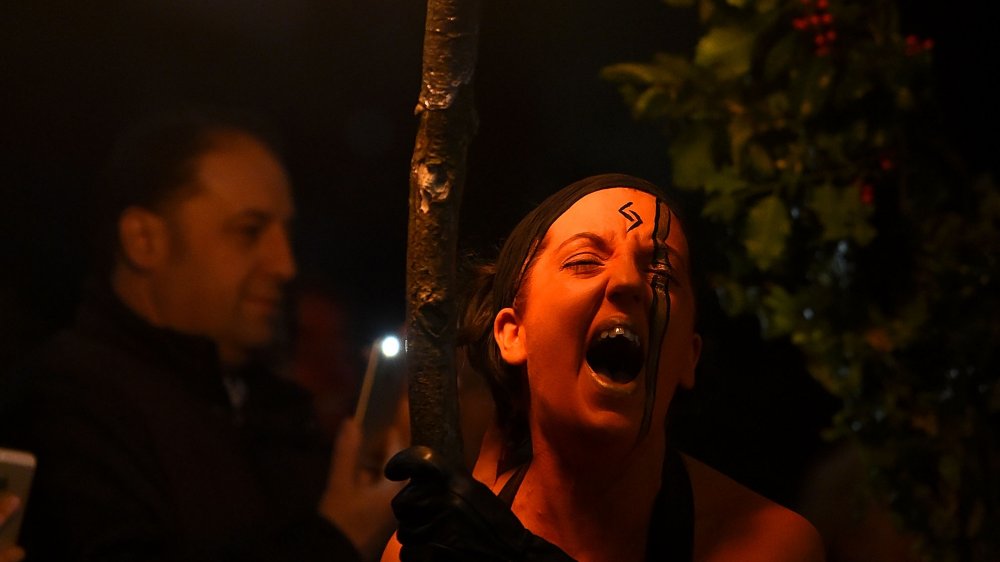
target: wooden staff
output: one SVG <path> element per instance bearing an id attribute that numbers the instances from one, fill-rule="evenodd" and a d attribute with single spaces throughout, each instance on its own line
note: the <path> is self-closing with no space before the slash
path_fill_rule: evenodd
<path id="1" fill-rule="evenodd" d="M 428 0 L 423 49 L 422 85 L 416 110 L 419 124 L 411 165 L 407 265 L 407 303 L 406 348 L 412 442 L 429 446 L 457 462 L 461 460 L 462 449 L 458 419 L 457 381 L 454 354 L 457 319 L 455 276 L 458 219 L 465 174 L 467 150 L 477 126 L 472 87 L 478 40 L 480 0 Z"/>

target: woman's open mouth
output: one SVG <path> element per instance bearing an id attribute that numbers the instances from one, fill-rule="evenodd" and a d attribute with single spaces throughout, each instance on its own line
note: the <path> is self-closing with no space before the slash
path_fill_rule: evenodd
<path id="1" fill-rule="evenodd" d="M 638 386 L 636 381 L 642 369 L 644 361 L 643 347 L 639 336 L 627 323 L 617 323 L 597 332 L 588 346 L 586 359 L 595 380 L 601 387 L 618 393 L 631 394 Z"/>

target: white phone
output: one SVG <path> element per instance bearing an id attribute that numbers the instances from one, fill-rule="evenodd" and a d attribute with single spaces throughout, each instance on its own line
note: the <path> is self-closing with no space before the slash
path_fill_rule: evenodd
<path id="1" fill-rule="evenodd" d="M 387 431 L 397 420 L 406 386 L 404 354 L 398 339 L 391 336 L 387 338 L 380 338 L 373 342 L 366 369 L 362 382 L 354 417 L 360 428 L 363 440 L 362 456 L 375 457 L 384 454 L 384 439 Z M 380 463 L 386 459 L 369 458 L 371 462 Z"/>
<path id="2" fill-rule="evenodd" d="M 0 524 L 0 549 L 16 544 L 36 464 L 35 456 L 29 452 L 9 449 L 0 448 L 0 493 L 10 493 L 18 497 L 21 502 L 20 508 L 6 521 Z"/>
<path id="3" fill-rule="evenodd" d="M 358 396 L 358 403 L 354 410 L 354 418 L 361 425 L 361 432 L 366 438 L 379 435 L 391 426 L 398 412 L 400 400 L 406 387 L 406 374 L 403 351 L 399 339 L 394 336 L 388 336 L 374 341 L 368 357 L 368 365 L 361 383 L 361 391 Z"/>

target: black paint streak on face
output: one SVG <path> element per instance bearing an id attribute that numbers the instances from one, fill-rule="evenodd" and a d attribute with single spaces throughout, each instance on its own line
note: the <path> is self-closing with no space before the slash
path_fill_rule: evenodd
<path id="1" fill-rule="evenodd" d="M 640 440 L 648 433 L 651 423 L 652 412 L 655 400 L 657 381 L 663 341 L 666 335 L 670 317 L 669 280 L 666 276 L 654 272 L 651 278 L 652 296 L 649 314 L 649 351 L 646 359 L 645 372 L 645 392 L 643 417 L 638 436 Z M 653 251 L 651 269 L 656 272 L 670 269 L 669 258 L 666 241 L 669 236 L 672 223 L 672 214 L 668 208 L 665 217 L 666 225 L 661 225 L 661 210 L 663 203 L 657 198 L 655 219 L 652 233 Z M 666 230 L 660 237 L 661 226 Z"/>
<path id="2" fill-rule="evenodd" d="M 640 216 L 635 210 L 626 210 L 634 204 L 630 201 L 620 207 L 617 211 L 632 223 L 629 227 L 626 232 L 629 232 L 644 223 Z"/>

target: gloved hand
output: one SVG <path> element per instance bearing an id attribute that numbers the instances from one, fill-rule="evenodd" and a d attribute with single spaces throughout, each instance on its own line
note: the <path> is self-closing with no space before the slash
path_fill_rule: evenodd
<path id="1" fill-rule="evenodd" d="M 414 446 L 399 452 L 386 464 L 385 475 L 391 480 L 411 480 L 392 501 L 392 508 L 399 522 L 397 537 L 402 546 L 400 557 L 403 562 L 432 561 L 512 561 L 537 562 L 574 562 L 561 549 L 526 530 L 510 509 L 487 487 L 474 479 L 464 467 L 451 464 L 444 457 L 428 447 Z"/>

